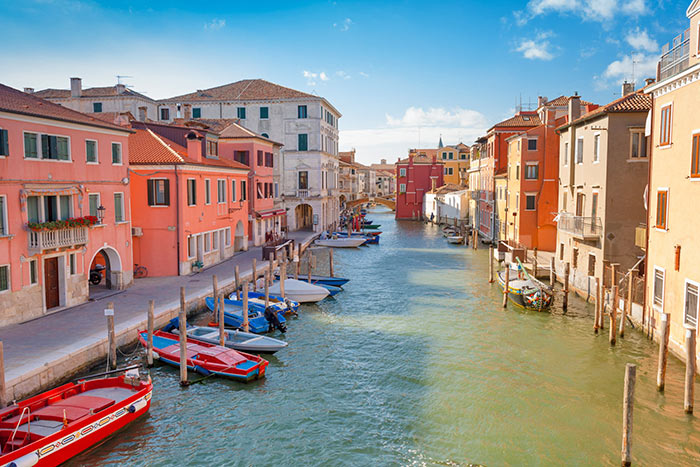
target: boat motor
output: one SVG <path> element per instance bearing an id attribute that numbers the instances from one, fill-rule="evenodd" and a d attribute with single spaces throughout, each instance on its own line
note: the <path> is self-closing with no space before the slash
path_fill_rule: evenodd
<path id="1" fill-rule="evenodd" d="M 270 306 L 268 306 L 264 312 L 264 318 L 268 321 L 269 325 L 269 331 L 276 329 L 280 330 L 280 332 L 285 333 L 286 331 L 286 326 L 281 323 L 277 315 L 277 310 Z"/>

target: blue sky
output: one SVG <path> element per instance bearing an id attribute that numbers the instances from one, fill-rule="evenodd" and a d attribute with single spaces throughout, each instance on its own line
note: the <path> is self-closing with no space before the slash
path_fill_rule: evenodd
<path id="1" fill-rule="evenodd" d="M 539 94 L 552 98 L 577 91 L 585 99 L 604 104 L 619 95 L 620 82 L 634 75 L 639 83 L 653 74 L 661 46 L 688 27 L 685 11 L 691 1 L 639 0 L 565 0 L 426 2 L 344 2 L 340 1 L 294 2 L 222 2 L 50 0 L 0 0 L 0 36 L 3 46 L 0 82 L 15 87 L 68 87 L 69 76 L 82 76 L 84 87 L 116 84 L 116 75 L 128 75 L 127 85 L 156 99 L 248 78 L 260 78 L 323 96 L 342 112 L 340 149 L 357 148 L 358 159 L 366 163 L 385 158 L 392 162 L 410 147 L 434 147 L 441 133 L 446 144 L 462 141 L 469 144 L 488 127 L 512 114 L 517 100 L 536 101 Z"/>

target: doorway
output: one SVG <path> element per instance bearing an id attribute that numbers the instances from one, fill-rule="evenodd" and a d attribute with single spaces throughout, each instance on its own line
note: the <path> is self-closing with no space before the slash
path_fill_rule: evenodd
<path id="1" fill-rule="evenodd" d="M 46 309 L 48 310 L 60 306 L 59 287 L 59 272 L 58 257 L 46 258 L 44 264 L 44 275 Z"/>

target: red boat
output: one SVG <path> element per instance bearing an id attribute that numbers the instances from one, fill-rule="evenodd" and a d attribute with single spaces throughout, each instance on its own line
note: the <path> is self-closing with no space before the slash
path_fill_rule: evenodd
<path id="1" fill-rule="evenodd" d="M 150 406 L 152 387 L 150 376 L 146 381 L 127 375 L 69 383 L 0 410 L 0 466 L 56 466 L 95 445 L 147 412 Z"/>
<path id="2" fill-rule="evenodd" d="M 241 381 L 246 382 L 264 377 L 268 361 L 258 356 L 241 352 L 225 347 L 200 341 L 187 341 L 187 368 L 207 376 L 214 374 Z M 179 335 L 156 330 L 153 335 L 153 350 L 158 359 L 173 366 L 179 367 L 180 357 Z M 147 331 L 139 331 L 139 341 L 146 347 Z"/>

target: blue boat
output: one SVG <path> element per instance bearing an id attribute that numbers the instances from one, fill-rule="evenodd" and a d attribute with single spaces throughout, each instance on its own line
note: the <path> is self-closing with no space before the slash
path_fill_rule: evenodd
<path id="1" fill-rule="evenodd" d="M 339 288 L 348 283 L 350 279 L 335 277 L 316 275 L 311 275 L 311 284 L 321 286 L 331 286 Z M 308 275 L 299 275 L 298 280 L 300 281 L 309 282 Z M 276 274 L 275 278 L 279 281 L 280 277 L 279 274 Z"/>
<path id="2" fill-rule="evenodd" d="M 224 324 L 227 326 L 242 329 L 243 323 L 242 306 L 237 305 L 230 300 L 224 298 Z M 248 315 L 249 327 L 249 331 L 258 334 L 269 332 L 270 325 L 268 321 L 264 316 L 262 311 L 249 307 Z M 210 311 L 214 312 L 214 299 L 208 296 L 205 300 L 206 304 Z M 285 324 L 284 312 L 278 312 L 278 318 L 281 324 Z"/>
<path id="3" fill-rule="evenodd" d="M 351 237 L 365 238 L 365 244 L 379 244 L 379 235 L 370 235 L 364 234 L 360 232 L 351 232 Z M 333 235 L 337 236 L 340 238 L 347 238 L 347 232 L 333 232 Z"/>
<path id="4" fill-rule="evenodd" d="M 334 286 L 320 283 L 316 283 L 313 285 L 317 285 L 324 288 L 328 290 L 330 294 L 330 296 L 334 296 L 343 290 L 341 287 Z"/>

